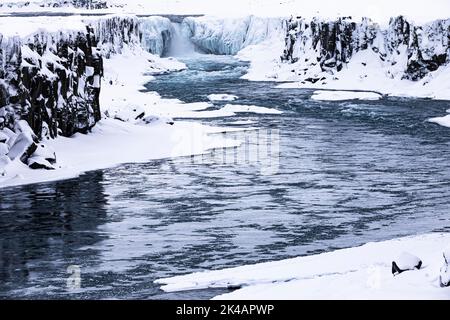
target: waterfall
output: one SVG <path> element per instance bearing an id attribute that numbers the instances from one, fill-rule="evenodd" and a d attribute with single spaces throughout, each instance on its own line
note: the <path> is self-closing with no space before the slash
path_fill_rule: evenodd
<path id="1" fill-rule="evenodd" d="M 182 27 L 181 23 L 172 23 L 172 37 L 167 55 L 175 57 L 190 56 L 196 53 L 194 44 L 189 39 L 188 31 Z"/>

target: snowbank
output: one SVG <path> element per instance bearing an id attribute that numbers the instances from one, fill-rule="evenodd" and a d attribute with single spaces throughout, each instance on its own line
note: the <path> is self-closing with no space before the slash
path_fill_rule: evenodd
<path id="1" fill-rule="evenodd" d="M 343 91 L 315 91 L 310 99 L 321 101 L 331 101 L 354 100 L 378 100 L 382 98 L 382 95 L 372 92 L 365 92 Z"/>
<path id="2" fill-rule="evenodd" d="M 217 297 L 214 299 L 450 299 L 450 288 L 441 288 L 439 284 L 440 267 L 444 265 L 443 252 L 450 242 L 450 234 L 432 234 L 399 239 L 376 243 L 370 243 L 360 247 L 345 249 L 317 255 L 216 271 L 208 271 L 189 275 L 157 280 L 163 290 L 169 292 L 198 289 L 213 288 L 242 287 L 243 288 Z M 423 262 L 423 266 L 420 270 L 408 271 L 394 277 L 391 270 L 392 262 L 401 256 L 403 252 L 409 252 L 419 257 Z"/>
<path id="3" fill-rule="evenodd" d="M 157 159 L 206 153 L 212 148 L 231 147 L 238 146 L 241 142 L 232 140 L 225 140 L 208 134 L 217 130 L 197 123 L 185 122 L 177 122 L 173 125 L 158 123 L 148 126 L 135 125 L 118 120 L 106 118 L 100 121 L 88 135 L 77 134 L 70 138 L 60 137 L 56 139 L 46 141 L 46 144 L 56 151 L 58 159 L 56 170 L 49 171 L 45 170 L 33 170 L 29 168 L 18 159 L 6 166 L 6 175 L 0 178 L 0 188 L 4 187 L 41 182 L 65 179 L 75 177 L 84 172 L 99 169 L 109 168 L 124 163 L 137 163 Z"/>

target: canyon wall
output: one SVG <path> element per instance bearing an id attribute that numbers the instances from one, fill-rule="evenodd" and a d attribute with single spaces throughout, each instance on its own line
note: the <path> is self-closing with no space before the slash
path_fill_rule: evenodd
<path id="1" fill-rule="evenodd" d="M 366 18 L 359 22 L 355 22 L 348 18 L 341 18 L 334 21 L 327 21 L 317 18 L 310 20 L 299 17 L 289 19 L 288 27 L 282 60 L 292 63 L 300 62 L 306 68 L 318 64 L 322 71 L 333 73 L 341 71 L 344 65 L 350 62 L 354 55 L 363 50 L 370 50 L 376 54 L 380 60 L 394 67 L 402 69 L 402 78 L 415 81 L 424 78 L 429 72 L 437 70 L 441 66 L 450 62 L 450 20 L 438 20 L 422 26 L 415 25 L 401 16 L 391 19 L 388 28 L 382 28 L 377 24 Z"/>

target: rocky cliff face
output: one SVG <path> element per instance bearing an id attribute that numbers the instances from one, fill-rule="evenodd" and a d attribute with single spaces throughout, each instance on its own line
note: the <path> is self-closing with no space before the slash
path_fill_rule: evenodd
<path id="1" fill-rule="evenodd" d="M 357 23 L 350 18 L 341 18 L 331 22 L 318 19 L 308 20 L 300 17 L 289 19 L 284 52 L 281 59 L 293 63 L 301 62 L 306 65 L 319 65 L 322 71 L 333 73 L 341 71 L 344 65 L 358 52 L 369 49 L 376 53 L 381 61 L 389 63 L 393 66 L 402 64 L 404 79 L 415 80 L 421 79 L 431 71 L 435 71 L 441 66 L 450 62 L 450 20 L 438 20 L 423 26 L 417 26 L 400 16 L 391 19 L 387 29 L 383 29 L 377 24 L 366 18 Z"/>
<path id="2" fill-rule="evenodd" d="M 1 38 L 2 63 L 4 67 L 0 69 L 1 86 L 0 111 L 0 128 L 7 127 L 13 130 L 16 120 L 25 119 L 38 137 L 46 136 L 53 138 L 60 134 L 64 136 L 69 136 L 77 132 L 87 132 L 100 118 L 99 96 L 100 92 L 100 78 L 103 72 L 102 58 L 96 46 L 97 42 L 91 28 L 87 27 L 86 32 L 76 32 L 69 36 L 58 36 L 43 32 L 37 33 L 23 42 L 16 39 L 5 40 L 13 45 L 4 44 Z"/>
<path id="3" fill-rule="evenodd" d="M 73 7 L 79 8 L 98 9 L 103 9 L 108 7 L 107 2 L 100 0 L 37 0 L 35 1 L 26 1 L 12 2 L 5 1 L 0 4 L 0 8 L 25 8 L 35 6 L 45 8 L 50 8 Z"/>
<path id="4" fill-rule="evenodd" d="M 103 57 L 120 51 L 124 45 L 139 45 L 138 19 L 130 17 L 111 17 L 86 21 L 86 29 L 60 32 L 39 31 L 25 38 L 0 36 L 0 157 L 3 162 L 7 162 L 5 155 L 11 160 L 18 158 L 33 168 L 51 168 L 56 159 L 53 152 L 47 150 L 44 144 L 39 143 L 43 138 L 53 138 L 59 135 L 70 136 L 77 132 L 86 133 L 101 119 L 99 98 L 103 73 Z"/>

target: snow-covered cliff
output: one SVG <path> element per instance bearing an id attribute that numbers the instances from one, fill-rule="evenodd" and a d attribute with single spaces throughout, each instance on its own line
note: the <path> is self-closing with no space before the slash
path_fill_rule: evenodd
<path id="1" fill-rule="evenodd" d="M 151 53 L 159 55 L 166 55 L 170 46 L 173 36 L 174 30 L 171 21 L 167 18 L 155 16 L 150 17 L 142 18 L 140 20 L 140 28 L 142 35 L 141 43 L 144 48 Z"/>
<path id="2" fill-rule="evenodd" d="M 193 43 L 202 51 L 213 54 L 230 55 L 234 55 L 247 46 L 259 43 L 274 35 L 284 35 L 286 31 L 286 20 L 281 18 L 265 18 L 250 16 L 239 18 L 218 18 L 205 16 L 203 17 L 186 17 L 183 22 L 183 27 Z"/>
<path id="3" fill-rule="evenodd" d="M 387 76 L 391 78 L 398 77 L 415 81 L 423 78 L 431 71 L 435 71 L 441 66 L 448 63 L 450 59 L 449 41 L 450 37 L 450 20 L 438 20 L 423 26 L 417 26 L 401 17 L 392 18 L 387 29 L 383 29 L 377 24 L 366 18 L 359 22 L 355 22 L 350 18 L 342 18 L 335 21 L 328 21 L 317 18 L 311 20 L 300 18 L 292 18 L 288 23 L 288 30 L 282 60 L 294 64 L 297 75 L 305 75 L 305 79 L 312 81 L 319 81 L 321 77 L 314 77 L 311 70 L 315 73 L 326 72 L 330 74 L 336 74 L 343 69 L 344 65 L 349 63 L 355 54 L 368 49 L 385 65 Z"/>
<path id="4" fill-rule="evenodd" d="M 448 73 L 450 60 L 450 20 L 438 20 L 421 26 L 411 23 L 401 16 L 392 19 L 387 27 L 383 28 L 366 17 L 358 22 L 349 17 L 331 21 L 321 18 L 266 18 L 251 16 L 238 18 L 186 17 L 180 26 L 163 17 L 151 17 L 139 18 L 133 15 L 115 15 L 111 16 L 70 17 L 70 26 L 66 25 L 69 18 L 60 18 L 61 25 L 45 25 L 40 18 L 27 19 L 28 26 L 10 27 L 0 33 L 0 130 L 8 130 L 8 139 L 3 139 L 1 150 L 4 156 L 13 149 L 15 141 L 25 141 L 18 153 L 27 155 L 25 161 L 33 155 L 34 146 L 42 137 L 53 138 L 59 135 L 70 136 L 75 133 L 89 131 L 101 117 L 100 94 L 101 78 L 103 74 L 103 57 L 119 54 L 126 48 L 144 49 L 156 55 L 168 55 L 175 41 L 191 41 L 199 50 L 207 53 L 237 55 L 252 62 L 246 78 L 256 80 L 297 81 L 298 86 L 342 86 L 346 88 L 384 91 L 394 85 L 408 86 L 412 83 L 417 83 L 422 91 L 432 82 L 445 87 Z M 21 140 L 17 140 L 20 134 L 27 135 Z M 9 25 L 3 20 L 3 25 Z"/>
<path id="5" fill-rule="evenodd" d="M 36 9 L 63 8 L 75 8 L 98 9 L 103 9 L 108 7 L 107 2 L 100 0 L 49 0 L 15 1 L 9 1 L 8 0 L 0 2 L 0 8 L 5 9 Z"/>

